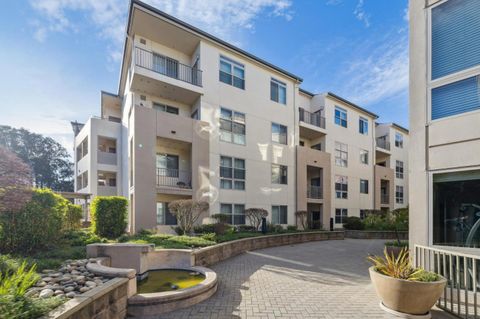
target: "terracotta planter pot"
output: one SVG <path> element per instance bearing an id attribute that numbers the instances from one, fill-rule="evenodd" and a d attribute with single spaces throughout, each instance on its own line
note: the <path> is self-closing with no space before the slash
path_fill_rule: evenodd
<path id="1" fill-rule="evenodd" d="M 429 312 L 441 295 L 447 282 L 446 278 L 440 277 L 440 280 L 433 282 L 420 282 L 398 279 L 383 275 L 374 270 L 374 266 L 369 268 L 370 277 L 378 295 L 386 307 L 399 312 L 415 315 L 423 315 Z"/>

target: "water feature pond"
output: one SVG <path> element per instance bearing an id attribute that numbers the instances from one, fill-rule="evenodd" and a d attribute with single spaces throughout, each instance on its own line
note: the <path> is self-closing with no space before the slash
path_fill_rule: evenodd
<path id="1" fill-rule="evenodd" d="M 147 277 L 137 283 L 137 293 L 150 293 L 171 291 L 193 287 L 205 280 L 205 275 L 196 271 L 176 269 L 163 269 L 159 270 L 150 270 Z"/>

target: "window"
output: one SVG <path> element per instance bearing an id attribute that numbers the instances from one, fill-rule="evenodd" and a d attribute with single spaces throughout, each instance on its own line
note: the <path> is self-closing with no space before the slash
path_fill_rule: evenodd
<path id="1" fill-rule="evenodd" d="M 479 233 L 476 226 L 480 218 L 480 184 L 480 170 L 466 171 L 436 174 L 433 175 L 433 185 L 432 189 L 433 197 L 433 204 L 432 211 L 433 219 L 432 223 L 433 235 L 433 244 L 437 245 L 469 247 L 480 247 L 480 242 Z"/>
<path id="2" fill-rule="evenodd" d="M 360 193 L 363 194 L 368 194 L 369 192 L 369 185 L 368 180 L 360 179 Z"/>
<path id="3" fill-rule="evenodd" d="M 271 168 L 272 182 L 274 184 L 287 184 L 287 166 L 272 164 Z"/>
<path id="4" fill-rule="evenodd" d="M 220 140 L 222 141 L 229 142 L 242 145 L 245 145 L 246 124 L 245 117 L 245 113 L 236 112 L 225 108 L 221 108 L 220 121 Z"/>
<path id="5" fill-rule="evenodd" d="M 368 166 L 369 160 L 369 152 L 366 150 L 360 150 L 360 162 L 363 164 L 367 164 Z"/>
<path id="6" fill-rule="evenodd" d="M 403 135 L 399 133 L 395 133 L 395 146 L 399 148 L 403 148 Z"/>
<path id="7" fill-rule="evenodd" d="M 152 62 L 152 67 L 154 71 L 168 76 L 174 78 L 178 78 L 178 71 L 179 63 L 177 60 L 155 53 L 153 53 Z"/>
<path id="8" fill-rule="evenodd" d="M 85 137 L 84 139 L 78 147 L 77 146 L 76 152 L 77 162 L 81 159 L 88 154 L 88 137 Z"/>
<path id="9" fill-rule="evenodd" d="M 347 111 L 339 107 L 335 107 L 335 124 L 339 125 L 346 128 L 347 126 Z"/>
<path id="10" fill-rule="evenodd" d="M 348 163 L 348 148 L 347 144 L 342 143 L 338 142 L 335 142 L 335 165 L 343 167 L 347 167 Z"/>
<path id="11" fill-rule="evenodd" d="M 335 223 L 338 224 L 343 224 L 343 223 L 348 216 L 348 210 L 344 208 L 338 208 L 336 209 L 335 210 Z"/>
<path id="12" fill-rule="evenodd" d="M 478 26 L 480 22 L 480 2 L 475 0 L 465 0 L 463 1 L 446 1 L 436 6 L 431 9 L 431 88 L 431 119 L 434 120 L 480 109 L 480 76 L 478 71 L 471 72 L 472 68 L 480 66 L 480 36 L 478 30 Z M 435 80 L 442 78 L 441 83 Z"/>
<path id="13" fill-rule="evenodd" d="M 228 223 L 232 225 L 241 225 L 245 224 L 245 205 L 241 204 L 227 204 L 221 203 L 220 206 L 220 210 L 221 214 L 224 214 L 229 216 Z"/>
<path id="14" fill-rule="evenodd" d="M 109 115 L 108 120 L 112 122 L 121 123 L 121 118 L 112 116 L 110 116 Z"/>
<path id="15" fill-rule="evenodd" d="M 153 109 L 155 109 L 155 110 L 169 113 L 178 115 L 179 113 L 179 109 L 175 107 L 160 103 L 153 102 Z"/>
<path id="16" fill-rule="evenodd" d="M 156 154 L 156 159 L 157 175 L 164 176 L 174 177 L 178 177 L 179 161 L 179 156 L 177 155 L 165 154 Z"/>
<path id="17" fill-rule="evenodd" d="M 271 81 L 271 100 L 282 104 L 286 104 L 286 84 L 272 78 Z"/>
<path id="18" fill-rule="evenodd" d="M 286 126 L 275 123 L 272 123 L 271 129 L 272 131 L 272 141 L 278 143 L 287 145 L 287 128 Z"/>
<path id="19" fill-rule="evenodd" d="M 366 119 L 362 117 L 360 117 L 359 120 L 359 133 L 361 134 L 368 135 L 368 119 Z"/>
<path id="20" fill-rule="evenodd" d="M 362 219 L 362 220 L 366 218 L 368 213 L 368 210 L 362 209 L 360 209 L 360 219 Z"/>
<path id="21" fill-rule="evenodd" d="M 77 176 L 77 190 L 82 189 L 88 186 L 88 171 L 86 171 L 81 174 Z"/>
<path id="22" fill-rule="evenodd" d="M 231 158 L 233 157 L 220 156 L 220 188 L 224 189 L 228 189 L 245 190 L 245 177 L 246 173 L 245 166 L 245 160 L 243 159 Z"/>
<path id="23" fill-rule="evenodd" d="M 320 143 L 314 145 L 312 145 L 311 148 L 317 150 L 321 151 L 322 149 L 322 144 Z"/>
<path id="24" fill-rule="evenodd" d="M 395 166 L 396 176 L 397 178 L 402 179 L 404 178 L 404 169 L 403 162 L 401 161 L 396 160 L 396 168 Z"/>
<path id="25" fill-rule="evenodd" d="M 396 191 L 395 196 L 397 205 L 398 204 L 403 204 L 404 202 L 404 191 L 403 186 L 396 186 Z"/>
<path id="26" fill-rule="evenodd" d="M 288 224 L 287 219 L 287 214 L 288 216 L 287 210 L 288 212 L 288 207 L 286 206 L 272 206 L 272 224 Z"/>
<path id="27" fill-rule="evenodd" d="M 245 89 L 245 71 L 243 65 L 225 57 L 221 56 L 220 61 L 219 80 L 224 83 L 234 86 L 241 89 Z"/>
<path id="28" fill-rule="evenodd" d="M 156 215 L 157 225 L 177 225 L 177 221 L 176 217 L 172 214 L 170 212 L 168 208 L 168 203 L 164 202 L 157 202 L 156 207 L 157 208 Z"/>
<path id="29" fill-rule="evenodd" d="M 336 176 L 335 179 L 335 186 L 336 198 L 339 199 L 347 199 L 348 197 L 348 177 L 344 176 Z"/>

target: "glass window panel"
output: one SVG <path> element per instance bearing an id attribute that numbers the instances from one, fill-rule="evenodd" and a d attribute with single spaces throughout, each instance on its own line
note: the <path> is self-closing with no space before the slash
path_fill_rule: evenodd
<path id="1" fill-rule="evenodd" d="M 239 181 L 235 180 L 234 183 L 234 188 L 237 190 L 245 190 L 245 182 L 243 181 Z"/>
<path id="2" fill-rule="evenodd" d="M 220 182 L 220 187 L 223 189 L 232 189 L 232 180 L 228 179 L 221 179 Z"/>
<path id="3" fill-rule="evenodd" d="M 225 61 L 222 61 L 221 59 L 220 64 L 220 70 L 228 74 L 231 74 L 231 64 Z"/>
<path id="4" fill-rule="evenodd" d="M 220 115 L 222 119 L 224 119 L 231 120 L 232 118 L 232 111 L 231 111 L 227 109 L 221 108 L 221 113 Z"/>
<path id="5" fill-rule="evenodd" d="M 241 159 L 235 159 L 235 168 L 245 168 L 245 160 Z"/>
<path id="6" fill-rule="evenodd" d="M 278 96 L 279 94 L 278 102 L 284 104 L 286 104 L 286 88 L 284 87 L 279 87 Z"/>
<path id="7" fill-rule="evenodd" d="M 244 69 L 236 66 L 234 67 L 234 71 L 233 75 L 238 78 L 243 80 L 244 78 Z"/>
<path id="8" fill-rule="evenodd" d="M 231 215 L 232 213 L 232 205 L 230 204 L 221 204 L 220 207 L 221 213 L 224 214 Z"/>

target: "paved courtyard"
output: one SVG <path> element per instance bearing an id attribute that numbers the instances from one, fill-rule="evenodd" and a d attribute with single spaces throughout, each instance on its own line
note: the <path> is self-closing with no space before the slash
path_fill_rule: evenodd
<path id="1" fill-rule="evenodd" d="M 219 277 L 218 292 L 208 300 L 192 307 L 161 316 L 161 318 L 313 318 L 394 318 L 379 309 L 379 301 L 369 280 L 368 271 L 369 264 L 365 258 L 368 254 L 380 254 L 383 249 L 384 240 L 363 240 L 345 239 L 347 240 L 315 242 L 271 248 L 249 252 L 230 259 L 213 266 Z M 434 311 L 434 318 L 447 318 L 444 314 Z"/>

